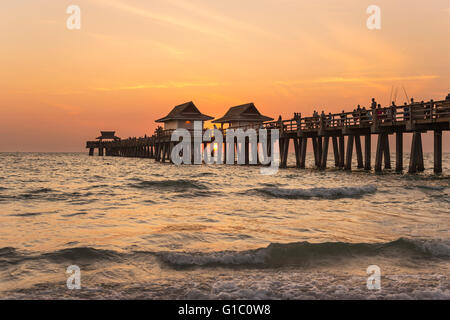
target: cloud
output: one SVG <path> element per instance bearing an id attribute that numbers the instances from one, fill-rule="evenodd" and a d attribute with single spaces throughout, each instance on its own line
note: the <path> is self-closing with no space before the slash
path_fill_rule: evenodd
<path id="1" fill-rule="evenodd" d="M 269 35 L 273 36 L 276 35 L 256 26 L 230 17 L 219 14 L 215 11 L 208 9 L 203 6 L 196 5 L 192 2 L 183 0 L 164 0 L 175 6 L 203 17 L 213 21 L 225 24 L 229 28 L 234 28 L 239 30 L 253 33 L 257 33 L 263 35 Z"/>
<path id="2" fill-rule="evenodd" d="M 311 84 L 331 84 L 354 83 L 388 82 L 405 81 L 421 81 L 432 80 L 440 77 L 436 75 L 414 75 L 412 76 L 401 76 L 379 77 L 325 77 L 308 80 L 280 81 L 276 81 L 275 84 L 285 86 L 295 86 Z"/>
<path id="3" fill-rule="evenodd" d="M 154 46 L 159 48 L 171 55 L 177 57 L 178 57 L 184 54 L 184 51 L 181 50 L 175 47 L 174 47 L 162 42 L 149 39 L 145 39 L 145 43 L 146 42 L 153 44 Z M 101 33 L 91 32 L 87 32 L 87 35 L 97 39 L 104 40 L 108 41 L 113 40 L 117 41 L 119 39 L 118 36 L 105 34 Z"/>
<path id="4" fill-rule="evenodd" d="M 139 16 L 150 19 L 155 21 L 185 29 L 209 35 L 216 37 L 226 38 L 227 36 L 207 26 L 199 24 L 195 22 L 183 19 L 179 17 L 175 17 L 152 11 L 140 8 L 115 0 L 96 0 L 104 5 L 105 5 Z"/>
<path id="5" fill-rule="evenodd" d="M 151 89 L 177 89 L 189 87 L 212 87 L 222 85 L 225 83 L 212 82 L 208 82 L 195 81 L 191 82 L 181 82 L 155 83 L 139 84 L 123 86 L 106 88 L 98 87 L 100 88 L 94 88 L 95 91 L 109 91 L 128 90 Z"/>

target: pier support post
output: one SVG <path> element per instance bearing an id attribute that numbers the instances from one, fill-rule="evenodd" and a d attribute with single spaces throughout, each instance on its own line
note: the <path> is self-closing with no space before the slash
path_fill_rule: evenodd
<path id="1" fill-rule="evenodd" d="M 423 155 L 422 144 L 421 133 L 419 132 L 414 132 L 412 141 L 411 146 L 411 150 L 409 168 L 408 172 L 410 173 L 414 173 L 424 171 L 424 166 Z"/>
<path id="2" fill-rule="evenodd" d="M 307 137 L 303 137 L 301 141 L 301 152 L 300 157 L 301 155 L 300 162 L 300 168 L 305 169 L 306 165 L 306 160 L 307 142 L 308 138 Z"/>
<path id="3" fill-rule="evenodd" d="M 104 150 L 103 146 L 101 147 L 99 147 L 98 151 L 98 155 L 101 156 L 105 155 L 104 154 Z"/>
<path id="4" fill-rule="evenodd" d="M 302 138 L 298 138 L 296 137 L 292 140 L 294 141 L 294 145 L 296 161 L 296 167 L 299 168 L 300 168 L 301 156 L 301 142 Z"/>
<path id="5" fill-rule="evenodd" d="M 403 170 L 403 133 L 401 132 L 397 132 L 396 135 L 396 172 L 401 173 Z"/>
<path id="6" fill-rule="evenodd" d="M 367 170 L 371 170 L 371 134 L 366 134 L 365 137 L 365 158 L 364 169 Z"/>
<path id="7" fill-rule="evenodd" d="M 418 149 L 418 158 L 417 169 L 419 172 L 423 172 L 425 169 L 424 165 L 423 150 L 422 143 L 421 134 L 419 131 L 417 139 Z"/>
<path id="8" fill-rule="evenodd" d="M 346 153 L 345 166 L 345 170 L 351 170 L 352 159 L 353 145 L 354 139 L 354 135 L 350 135 L 348 136 Z"/>
<path id="9" fill-rule="evenodd" d="M 319 155 L 318 146 L 317 137 L 311 137 L 312 141 L 314 157 L 315 165 L 317 167 L 319 167 Z"/>
<path id="10" fill-rule="evenodd" d="M 391 169 L 390 149 L 389 142 L 389 137 L 387 133 L 383 134 L 384 140 L 384 147 L 383 145 L 384 151 L 384 159 L 385 164 L 384 168 L 387 169 Z"/>
<path id="11" fill-rule="evenodd" d="M 345 143 L 344 136 L 342 135 L 340 136 L 339 137 L 339 166 L 340 168 L 344 168 L 344 162 L 345 156 L 344 152 L 345 148 Z"/>
<path id="12" fill-rule="evenodd" d="M 323 146 L 322 137 L 320 136 L 318 137 L 317 138 L 317 145 L 318 149 L 317 147 L 318 155 L 318 163 L 319 161 L 318 165 L 320 166 L 321 158 L 322 160 L 322 154 Z"/>
<path id="13" fill-rule="evenodd" d="M 408 173 L 416 173 L 417 171 L 417 132 L 414 132 L 412 137 L 411 148 L 409 166 Z"/>
<path id="14" fill-rule="evenodd" d="M 383 147 L 383 142 L 384 138 L 382 133 L 380 133 L 379 135 L 378 133 L 377 145 L 375 163 L 375 172 L 381 172 L 382 170 L 382 165 Z"/>
<path id="15" fill-rule="evenodd" d="M 355 138 L 355 143 L 357 159 L 357 168 L 361 169 L 364 168 L 362 152 L 361 142 L 360 135 L 355 135 L 354 140 Z"/>
<path id="16" fill-rule="evenodd" d="M 168 144 L 166 143 L 163 144 L 162 159 L 163 164 L 166 161 L 167 151 L 168 148 L 167 147 Z"/>
<path id="17" fill-rule="evenodd" d="M 329 142 L 329 136 L 324 136 L 323 139 L 323 146 L 321 154 L 321 160 L 320 169 L 326 169 L 327 165 L 327 161 Z"/>
<path id="18" fill-rule="evenodd" d="M 250 163 L 250 148 L 249 137 L 245 137 L 245 146 L 244 150 L 245 154 L 245 165 L 249 165 Z"/>
<path id="19" fill-rule="evenodd" d="M 94 154 L 94 148 L 89 148 L 89 156 L 93 156 Z"/>
<path id="20" fill-rule="evenodd" d="M 333 136 L 332 138 L 333 148 L 334 155 L 335 167 L 339 167 L 340 160 L 339 157 L 339 150 L 337 136 Z"/>
<path id="21" fill-rule="evenodd" d="M 287 166 L 288 151 L 290 139 L 288 138 L 280 138 L 280 168 L 286 168 Z"/>
<path id="22" fill-rule="evenodd" d="M 435 130 L 434 133 L 434 174 L 438 174 L 442 173 L 442 131 L 438 130 Z"/>

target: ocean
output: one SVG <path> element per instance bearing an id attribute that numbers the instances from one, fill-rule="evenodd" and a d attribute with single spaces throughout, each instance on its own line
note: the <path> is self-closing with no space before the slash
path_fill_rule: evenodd
<path id="1" fill-rule="evenodd" d="M 0 153 L 0 299 L 450 299 L 450 156 L 444 153 L 443 175 L 435 176 L 432 172 L 432 154 L 425 154 L 426 172 L 416 175 L 388 173 L 378 174 L 355 170 L 351 173 L 333 169 L 322 171 L 292 168 L 280 169 L 275 176 L 261 175 L 257 166 L 219 165 L 180 166 L 156 163 L 150 159 L 105 157 L 90 157 L 85 153 Z M 380 271 L 380 289 L 368 289 L 368 266 L 378 266 Z M 69 289 L 67 268 L 74 265 L 80 269 L 80 289 Z M 403 162 L 408 163 L 408 154 Z"/>

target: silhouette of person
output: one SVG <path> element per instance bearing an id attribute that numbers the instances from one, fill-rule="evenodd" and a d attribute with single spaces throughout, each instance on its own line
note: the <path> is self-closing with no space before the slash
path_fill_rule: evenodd
<path id="1" fill-rule="evenodd" d="M 376 109 L 377 105 L 377 104 L 374 97 L 373 99 L 372 97 L 371 109 Z"/>

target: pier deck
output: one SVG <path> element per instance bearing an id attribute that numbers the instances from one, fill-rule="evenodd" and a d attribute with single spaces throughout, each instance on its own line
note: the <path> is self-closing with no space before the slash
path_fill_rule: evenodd
<path id="1" fill-rule="evenodd" d="M 384 169 L 392 169 L 388 135 L 395 135 L 396 147 L 395 172 L 403 172 L 403 133 L 409 133 L 413 134 L 408 172 L 412 173 L 424 171 L 422 140 L 422 133 L 429 131 L 434 131 L 434 171 L 437 175 L 442 172 L 442 132 L 450 130 L 450 99 L 415 103 L 407 105 L 382 108 L 356 110 L 351 112 L 305 117 L 295 116 L 291 119 L 266 122 L 262 124 L 217 129 L 222 131 L 225 140 L 227 129 L 255 129 L 259 139 L 259 129 L 270 129 L 279 130 L 279 142 L 280 168 L 286 167 L 290 141 L 293 141 L 297 168 L 305 168 L 308 138 L 312 141 L 314 159 L 316 169 L 323 169 L 327 167 L 328 150 L 330 146 L 330 138 L 333 151 L 335 167 L 351 171 L 354 148 L 356 152 L 358 169 L 372 170 L 371 155 L 371 135 L 378 135 L 376 150 L 374 172 L 381 172 L 384 163 Z M 171 161 L 170 156 L 171 150 L 178 143 L 170 140 L 174 130 L 157 130 L 152 137 L 133 138 L 111 141 L 88 141 L 86 145 L 90 155 L 94 155 L 94 150 L 99 149 L 98 155 L 151 158 L 161 162 Z M 248 156 L 251 147 L 248 138 L 245 141 L 246 158 L 244 164 L 250 164 Z M 202 141 L 205 151 L 208 144 L 214 143 L 214 139 L 210 141 Z M 362 149 L 361 138 L 364 138 L 364 153 Z M 227 150 L 224 143 L 225 155 Z"/>

